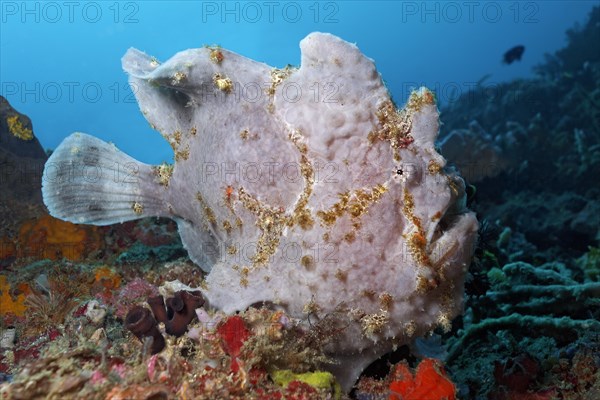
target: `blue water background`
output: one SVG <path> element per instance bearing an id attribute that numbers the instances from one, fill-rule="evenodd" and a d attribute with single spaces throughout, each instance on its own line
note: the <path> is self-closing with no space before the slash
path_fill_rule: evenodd
<path id="1" fill-rule="evenodd" d="M 160 135 L 152 130 L 139 111 L 121 67 L 121 58 L 129 47 L 135 47 L 164 61 L 180 50 L 216 44 L 250 58 L 278 67 L 300 63 L 299 41 L 312 31 L 330 32 L 358 45 L 365 54 L 374 60 L 398 105 L 404 102 L 411 88 L 424 85 L 436 90 L 441 104 L 451 101 L 489 73 L 484 84 L 492 86 L 502 81 L 533 76 L 532 67 L 544 61 L 544 54 L 553 52 L 567 44 L 565 31 L 576 23 L 584 23 L 588 12 L 598 1 L 446 1 L 442 2 L 398 1 L 289 2 L 284 1 L 232 2 L 213 1 L 73 2 L 1 1 L 0 6 L 0 92 L 16 109 L 32 118 L 35 132 L 44 147 L 55 148 L 64 137 L 75 131 L 85 132 L 113 142 L 120 148 L 139 160 L 153 164 L 172 160 L 172 151 Z M 523 60 L 508 66 L 501 64 L 503 52 L 518 44 L 526 46 Z"/>

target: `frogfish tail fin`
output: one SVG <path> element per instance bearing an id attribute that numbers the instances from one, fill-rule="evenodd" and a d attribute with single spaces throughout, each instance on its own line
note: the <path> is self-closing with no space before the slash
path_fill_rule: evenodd
<path id="1" fill-rule="evenodd" d="M 45 165 L 42 182 L 42 193 L 44 202 L 52 216 L 74 223 L 100 225 L 106 225 L 133 220 L 149 216 L 168 216 L 168 207 L 164 198 L 165 188 L 161 187 L 152 166 L 140 162 L 119 150 L 113 145 L 89 135 L 81 133 L 74 133 L 65 139 L 48 159 Z"/>

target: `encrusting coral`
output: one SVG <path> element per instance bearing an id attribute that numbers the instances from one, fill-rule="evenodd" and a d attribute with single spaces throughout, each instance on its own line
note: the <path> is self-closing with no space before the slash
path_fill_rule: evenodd
<path id="1" fill-rule="evenodd" d="M 11 296 L 11 287 L 7 280 L 6 275 L 0 275 L 0 316 L 5 315 L 11 313 L 17 316 L 23 316 L 28 307 L 25 303 L 26 298 L 24 294 L 19 294 L 15 296 Z"/>
<path id="2" fill-rule="evenodd" d="M 6 119 L 9 130 L 14 136 L 22 140 L 29 140 L 33 139 L 33 133 L 31 129 L 24 127 L 20 120 L 18 115 L 13 115 Z"/>
<path id="3" fill-rule="evenodd" d="M 44 215 L 34 220 L 27 221 L 22 224 L 19 233 L 18 241 L 19 257 L 31 257 L 56 260 L 64 257 L 70 260 L 78 261 L 82 260 L 93 251 L 102 248 L 103 241 L 98 228 L 78 225 L 60 220 L 48 215 Z"/>
<path id="4" fill-rule="evenodd" d="M 456 400 L 456 388 L 445 372 L 443 368 L 436 360 L 427 358 L 421 361 L 414 375 L 411 373 L 406 363 L 399 363 L 393 367 L 390 377 L 391 382 L 389 386 L 391 393 L 388 400 Z"/>

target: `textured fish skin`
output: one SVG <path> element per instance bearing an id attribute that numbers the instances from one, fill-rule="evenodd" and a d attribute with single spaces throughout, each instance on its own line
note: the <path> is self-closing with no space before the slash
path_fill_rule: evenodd
<path id="1" fill-rule="evenodd" d="M 137 50 L 130 49 L 122 60 L 144 117 L 172 144 L 176 161 L 173 168 L 142 165 L 110 145 L 83 133 L 67 137 L 47 162 L 43 189 L 44 201 L 53 215 L 76 223 L 106 224 L 155 215 L 174 218 L 190 258 L 208 273 L 203 293 L 211 306 L 230 313 L 263 301 L 284 308 L 293 318 L 331 320 L 343 328 L 328 347 L 328 352 L 341 363 L 330 368 L 348 391 L 364 367 L 384 353 L 440 325 L 445 326 L 462 310 L 464 278 L 473 250 L 478 225 L 474 214 L 465 208 L 464 180 L 445 167 L 445 159 L 433 148 L 440 124 L 433 94 L 424 88 L 413 93 L 402 110 L 396 110 L 373 62 L 352 45 L 330 34 L 314 33 L 301 40 L 301 68 L 275 69 L 223 49 L 207 48 L 182 51 L 163 64 Z M 131 166 L 130 182 L 112 179 L 122 165 Z M 82 170 L 96 169 L 102 172 L 96 182 L 83 178 Z"/>

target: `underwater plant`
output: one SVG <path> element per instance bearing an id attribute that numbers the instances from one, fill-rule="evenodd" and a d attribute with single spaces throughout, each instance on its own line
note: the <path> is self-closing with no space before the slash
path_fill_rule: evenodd
<path id="1" fill-rule="evenodd" d="M 74 293 L 68 286 L 49 278 L 47 288 L 35 287 L 31 287 L 31 294 L 24 300 L 27 307 L 25 330 L 30 334 L 35 334 L 44 333 L 50 329 L 55 329 L 59 326 L 64 323 L 67 316 L 78 303 Z"/>

